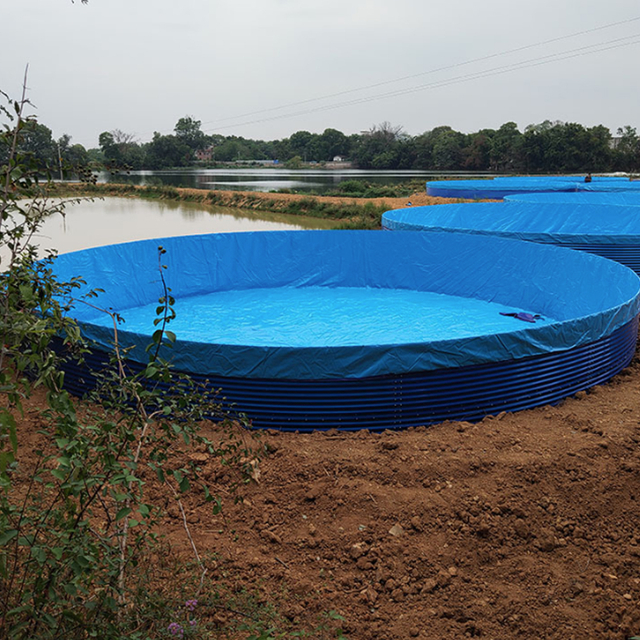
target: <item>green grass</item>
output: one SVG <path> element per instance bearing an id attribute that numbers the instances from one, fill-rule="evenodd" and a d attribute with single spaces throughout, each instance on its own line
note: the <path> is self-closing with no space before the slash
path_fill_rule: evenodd
<path id="1" fill-rule="evenodd" d="M 229 207 L 239 207 L 252 210 L 312 217 L 342 221 L 337 229 L 379 229 L 381 225 L 381 216 L 389 207 L 368 202 L 361 204 L 352 203 L 344 204 L 329 202 L 321 197 L 309 197 L 288 201 L 260 197 L 256 195 L 236 192 L 232 193 L 206 190 L 180 189 L 174 187 L 153 185 L 138 187 L 128 184 L 105 184 L 61 185 L 56 187 L 55 195 L 66 196 L 106 196 L 135 197 L 153 200 L 166 200 L 201 203 L 207 205 L 215 205 Z"/>

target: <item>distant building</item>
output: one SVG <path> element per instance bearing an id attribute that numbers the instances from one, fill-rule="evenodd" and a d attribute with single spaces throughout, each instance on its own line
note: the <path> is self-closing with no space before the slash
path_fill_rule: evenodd
<path id="1" fill-rule="evenodd" d="M 203 150 L 196 150 L 195 155 L 196 160 L 203 162 L 209 162 L 215 158 L 215 150 L 213 146 L 211 146 Z"/>

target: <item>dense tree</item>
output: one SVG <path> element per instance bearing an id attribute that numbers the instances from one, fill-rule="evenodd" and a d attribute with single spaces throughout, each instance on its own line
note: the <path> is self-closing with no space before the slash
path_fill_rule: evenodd
<path id="1" fill-rule="evenodd" d="M 87 165 L 89 160 L 87 152 L 83 145 L 77 144 L 71 145 L 71 136 L 65 134 L 57 140 L 57 148 L 59 155 L 61 166 L 67 171 L 75 169 L 73 168 L 83 167 Z"/>
<path id="2" fill-rule="evenodd" d="M 61 173 L 66 174 L 71 169 L 86 166 L 88 160 L 86 148 L 78 144 L 71 145 L 71 135 L 64 134 L 56 141 L 50 128 L 33 120 L 25 120 L 18 145 L 18 152 L 23 156 L 26 163 L 38 168 L 38 171 L 46 171 L 56 177 Z M 7 161 L 10 151 L 7 140 L 7 136 L 1 136 L 0 141 L 0 167 Z"/>
<path id="3" fill-rule="evenodd" d="M 602 125 L 598 125 L 588 129 L 590 137 L 589 145 L 590 161 L 590 171 L 608 171 L 612 170 L 613 164 L 613 157 L 612 138 L 611 133 L 608 128 Z"/>
<path id="4" fill-rule="evenodd" d="M 492 139 L 496 131 L 489 129 L 485 129 L 476 133 L 470 134 L 467 138 L 466 145 L 462 150 L 462 165 L 465 169 L 483 171 L 489 170 L 491 163 L 491 156 Z"/>
<path id="5" fill-rule="evenodd" d="M 284 138 L 284 139 L 272 141 L 271 146 L 272 150 L 271 157 L 272 159 L 285 160 L 290 158 L 295 154 L 292 154 L 291 149 L 289 143 L 289 138 Z"/>
<path id="6" fill-rule="evenodd" d="M 263 151 L 254 141 L 243 138 L 244 137 L 231 136 L 226 138 L 223 142 L 216 146 L 216 160 L 224 162 L 243 161 L 258 159 L 267 159 Z"/>
<path id="7" fill-rule="evenodd" d="M 440 126 L 426 132 L 414 139 L 415 149 L 415 168 L 430 170 L 436 169 L 449 170 L 462 167 L 463 161 L 463 149 L 466 143 L 466 136 L 453 130 L 450 126 Z"/>
<path id="8" fill-rule="evenodd" d="M 352 138 L 351 154 L 353 159 L 361 169 L 400 169 L 400 158 L 402 154 L 402 145 L 407 138 L 401 127 L 392 125 L 387 121 L 373 127 L 365 133 Z"/>
<path id="9" fill-rule="evenodd" d="M 99 148 L 91 148 L 87 150 L 87 158 L 89 163 L 96 166 L 104 165 L 106 161 L 103 151 Z"/>
<path id="10" fill-rule="evenodd" d="M 172 135 L 165 135 L 155 132 L 152 141 L 147 145 L 146 149 L 145 166 L 150 169 L 162 169 L 166 168 L 187 166 L 191 163 L 192 151 L 187 145 L 176 136 Z"/>
<path id="11" fill-rule="evenodd" d="M 614 154 L 617 169 L 625 171 L 640 171 L 640 140 L 638 137 L 636 129 L 628 125 L 617 130 L 617 137 Z"/>
<path id="12" fill-rule="evenodd" d="M 463 165 L 463 150 L 466 140 L 464 135 L 454 130 L 450 127 L 440 127 L 437 134 L 433 139 L 432 158 L 433 168 L 440 170 L 450 170 L 455 169 Z"/>
<path id="13" fill-rule="evenodd" d="M 338 130 L 332 128 L 328 128 L 319 136 L 318 143 L 318 157 L 314 159 L 321 161 L 331 161 L 337 156 L 347 156 L 349 152 L 349 140 L 345 134 Z"/>
<path id="14" fill-rule="evenodd" d="M 105 157 L 109 160 L 115 160 L 119 153 L 118 147 L 116 146 L 113 134 L 109 132 L 102 132 L 99 136 L 99 145 Z"/>
<path id="15" fill-rule="evenodd" d="M 34 121 L 30 121 L 24 129 L 20 145 L 20 151 L 28 155 L 36 162 L 39 167 L 53 170 L 57 168 L 59 163 L 57 147 L 52 135 L 52 131 L 47 127 Z"/>
<path id="16" fill-rule="evenodd" d="M 433 168 L 433 139 L 432 131 L 428 131 L 421 134 L 414 139 L 415 151 L 415 161 L 414 165 L 416 169 L 429 170 Z"/>
<path id="17" fill-rule="evenodd" d="M 174 132 L 179 141 L 186 145 L 194 152 L 202 150 L 208 146 L 209 142 L 206 135 L 201 130 L 201 121 L 193 119 L 190 115 L 179 119 L 174 128 Z"/>
<path id="18" fill-rule="evenodd" d="M 515 122 L 507 122 L 497 130 L 485 129 L 469 134 L 458 132 L 450 126 L 440 126 L 416 136 L 408 136 L 400 127 L 384 122 L 365 132 L 348 136 L 336 129 L 327 128 L 321 135 L 301 129 L 285 139 L 268 141 L 247 139 L 239 136 L 207 135 L 202 132 L 200 120 L 187 116 L 178 121 L 172 135 L 155 134 L 152 143 L 138 145 L 131 135 L 116 130 L 100 134 L 100 147 L 106 161 L 135 168 L 162 168 L 192 166 L 196 160 L 195 151 L 211 148 L 207 162 L 230 162 L 260 160 L 277 160 L 289 166 L 300 166 L 300 162 L 329 162 L 336 156 L 345 157 L 361 169 L 412 169 L 446 171 L 470 170 L 509 173 L 572 173 L 640 170 L 640 142 L 636 130 L 629 126 L 619 129 L 617 138 L 613 139 L 609 130 L 601 125 L 588 128 L 580 124 L 549 120 L 528 126 L 522 133 Z M 47 131 L 39 131 L 41 140 L 46 149 Z M 91 158 L 95 160 L 97 151 L 93 149 Z"/>
<path id="19" fill-rule="evenodd" d="M 110 132 L 104 132 L 99 135 L 99 144 L 107 161 L 112 165 L 120 169 L 127 168 L 139 170 L 145 166 L 145 151 L 135 140 L 135 136 L 117 129 Z"/>
<path id="20" fill-rule="evenodd" d="M 496 131 L 491 140 L 490 161 L 490 168 L 495 171 L 506 172 L 520 172 L 524 170 L 524 160 L 522 152 L 523 135 L 519 130 L 517 124 L 513 122 L 509 122 L 504 124 Z"/>
<path id="21" fill-rule="evenodd" d="M 318 142 L 318 135 L 305 131 L 297 131 L 289 137 L 289 147 L 292 157 L 298 156 L 305 162 L 317 160 Z"/>
<path id="22" fill-rule="evenodd" d="M 526 171 L 531 172 L 571 173 L 597 171 L 606 171 L 610 169 L 612 156 L 610 131 L 602 126 L 593 127 L 588 129 L 577 123 L 552 122 L 547 120 L 540 124 L 527 127 L 523 136 L 522 149 Z"/>

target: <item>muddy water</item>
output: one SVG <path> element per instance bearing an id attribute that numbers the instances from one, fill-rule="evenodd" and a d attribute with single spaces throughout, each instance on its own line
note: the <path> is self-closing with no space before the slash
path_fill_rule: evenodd
<path id="1" fill-rule="evenodd" d="M 35 242 L 39 247 L 42 256 L 49 249 L 54 249 L 61 253 L 97 246 L 153 238 L 160 238 L 169 236 L 224 232 L 257 231 L 331 228 L 336 224 L 332 221 L 315 218 L 219 207 L 205 207 L 200 204 L 152 201 L 124 198 L 106 198 L 100 200 L 88 201 L 67 205 L 64 216 L 56 215 L 46 219 Z"/>
<path id="2" fill-rule="evenodd" d="M 356 179 L 382 185 L 393 185 L 412 179 L 424 178 L 426 173 L 416 171 L 376 171 L 309 169 L 294 170 L 272 167 L 265 167 L 214 169 L 193 169 L 150 171 L 135 171 L 127 175 L 111 175 L 107 173 L 100 174 L 98 178 L 100 182 L 124 182 L 141 185 L 151 184 L 190 188 L 254 191 L 267 191 L 283 189 L 293 189 L 304 192 L 311 191 L 321 194 L 335 188 L 343 181 Z"/>

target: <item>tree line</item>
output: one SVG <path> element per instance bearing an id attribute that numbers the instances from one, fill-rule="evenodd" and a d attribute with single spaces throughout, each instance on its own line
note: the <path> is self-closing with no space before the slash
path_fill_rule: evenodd
<path id="1" fill-rule="evenodd" d="M 275 161 L 293 168 L 309 163 L 327 163 L 337 158 L 350 161 L 356 168 L 389 170 L 406 169 L 433 171 L 468 171 L 510 173 L 566 173 L 577 172 L 640 171 L 640 139 L 635 128 L 627 125 L 618 129 L 615 136 L 603 125 L 587 127 L 580 124 L 549 120 L 520 130 L 515 122 L 507 122 L 497 129 L 485 129 L 469 134 L 459 132 L 448 126 L 440 126 L 416 136 L 407 135 L 402 128 L 383 123 L 357 134 L 348 135 L 330 127 L 320 134 L 300 130 L 285 139 L 268 141 L 250 139 L 238 136 L 208 135 L 201 130 L 201 122 L 189 116 L 178 119 L 172 134 L 155 133 L 150 143 L 139 143 L 134 136 L 117 129 L 99 134 L 99 148 L 86 150 L 81 144 L 71 144 L 71 137 L 65 134 L 55 141 L 50 128 L 32 121 L 23 138 L 23 150 L 31 154 L 41 166 L 47 166 L 54 175 L 65 166 L 77 166 L 92 163 L 94 167 L 142 169 L 160 169 L 197 166 L 215 166 L 221 163 L 260 161 Z M 0 147 L 0 161 L 4 152 Z"/>

